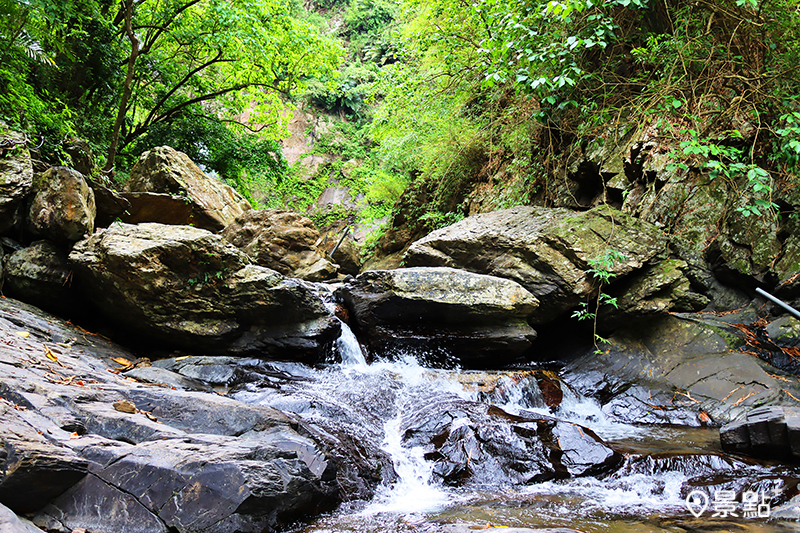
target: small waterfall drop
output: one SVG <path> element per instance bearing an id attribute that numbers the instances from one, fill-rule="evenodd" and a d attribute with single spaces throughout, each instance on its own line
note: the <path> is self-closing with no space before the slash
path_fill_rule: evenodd
<path id="1" fill-rule="evenodd" d="M 326 287 L 326 298 L 323 298 L 326 308 L 336 317 L 340 324 L 341 328 L 341 333 L 334 343 L 336 352 L 338 353 L 341 359 L 341 366 L 348 368 L 357 368 L 366 369 L 368 366 L 360 345 L 355 335 L 348 325 L 336 315 L 336 304 L 333 300 L 333 295 L 330 288 Z"/>
<path id="2" fill-rule="evenodd" d="M 421 447 L 404 447 L 402 441 L 402 414 L 398 414 L 395 418 L 386 421 L 384 425 L 384 436 L 383 449 L 391 457 L 398 479 L 396 483 L 381 488 L 375 498 L 361 514 L 394 513 L 422 513 L 438 510 L 451 502 L 451 498 L 441 486 L 431 483 L 433 463 L 424 458 L 425 450 Z"/>
<path id="3" fill-rule="evenodd" d="M 341 333 L 335 342 L 335 347 L 341 358 L 341 366 L 348 368 L 357 368 L 366 369 L 368 366 L 362 350 L 358 341 L 355 335 L 347 324 L 340 320 L 341 329 Z"/>

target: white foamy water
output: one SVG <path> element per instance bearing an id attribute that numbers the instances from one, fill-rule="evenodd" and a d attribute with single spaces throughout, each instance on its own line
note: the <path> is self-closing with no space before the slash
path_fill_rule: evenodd
<path id="1" fill-rule="evenodd" d="M 335 342 L 336 348 L 341 358 L 341 365 L 347 368 L 364 369 L 369 368 L 357 338 L 348 325 L 340 320 L 341 328 L 341 333 Z"/>
<path id="2" fill-rule="evenodd" d="M 681 488 L 688 478 L 683 473 L 672 471 L 657 475 L 633 474 L 605 480 L 601 480 L 591 477 L 536 484 L 523 488 L 520 493 L 531 497 L 557 495 L 569 506 L 571 514 L 590 515 L 596 513 L 610 512 L 629 515 L 645 515 L 653 513 L 665 515 L 686 513 L 686 501 L 681 495 Z"/>
<path id="3" fill-rule="evenodd" d="M 394 484 L 381 487 L 373 501 L 360 513 L 366 515 L 384 513 L 424 513 L 440 510 L 451 502 L 451 498 L 447 491 L 440 485 L 432 482 L 433 463 L 424 459 L 425 450 L 421 447 L 404 447 L 402 443 L 402 414 L 388 421 L 384 426 L 385 437 L 382 449 L 391 457 L 398 480 Z"/>

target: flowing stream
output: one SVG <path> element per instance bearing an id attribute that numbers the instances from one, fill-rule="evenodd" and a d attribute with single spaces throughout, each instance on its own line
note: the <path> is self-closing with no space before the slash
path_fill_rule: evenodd
<path id="1" fill-rule="evenodd" d="M 467 531 L 447 528 L 509 527 L 528 528 L 565 527 L 587 532 L 800 531 L 799 522 L 779 518 L 781 504 L 796 495 L 800 469 L 779 464 L 766 464 L 726 455 L 720 451 L 718 429 L 629 424 L 608 417 L 597 402 L 563 386 L 563 398 L 558 406 L 550 409 L 530 372 L 460 372 L 422 367 L 411 353 L 396 361 L 378 361 L 367 364 L 355 337 L 346 326 L 335 348 L 342 362 L 317 369 L 298 364 L 264 363 L 288 377 L 278 385 L 252 382 L 232 393 L 237 399 L 297 413 L 326 432 L 346 434 L 376 456 L 387 457 L 392 467 L 380 469 L 382 481 L 370 500 L 349 501 L 334 512 L 293 528 L 293 533 Z M 512 415 L 546 415 L 590 428 L 624 458 L 617 467 L 602 474 L 521 484 L 508 483 L 500 472 L 463 484 L 442 482 L 427 447 L 408 438 L 410 428 L 425 424 L 425 410 L 439 404 L 472 406 L 478 403 L 493 405 Z M 732 490 L 738 498 L 744 493 L 758 494 L 771 516 L 744 516 L 740 503 L 735 516 L 712 516 L 716 510 L 715 491 Z M 685 500 L 692 489 L 708 495 L 705 509 L 700 501 L 691 513 Z M 450 423 L 451 435 L 471 421 L 455 417 Z"/>

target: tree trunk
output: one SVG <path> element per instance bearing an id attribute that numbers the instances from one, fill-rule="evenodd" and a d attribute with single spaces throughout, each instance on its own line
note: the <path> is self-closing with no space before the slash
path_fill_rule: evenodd
<path id="1" fill-rule="evenodd" d="M 135 69 L 135 64 L 140 51 L 140 43 L 133 30 L 132 23 L 134 0 L 126 0 L 125 20 L 124 21 L 126 34 L 131 43 L 131 51 L 128 59 L 126 76 L 121 96 L 117 115 L 112 132 L 107 159 L 104 169 L 105 172 L 109 172 L 114 168 L 119 142 L 120 132 L 126 116 L 128 108 L 128 104 L 132 91 L 133 80 Z"/>

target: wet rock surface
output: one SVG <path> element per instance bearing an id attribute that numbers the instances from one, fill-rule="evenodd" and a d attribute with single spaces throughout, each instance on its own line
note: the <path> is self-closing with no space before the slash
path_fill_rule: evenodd
<path id="1" fill-rule="evenodd" d="M 766 406 L 749 410 L 743 418 L 727 424 L 720 429 L 720 436 L 723 449 L 727 451 L 765 459 L 789 459 L 795 462 L 800 461 L 800 408 L 783 406 Z"/>
<path id="2" fill-rule="evenodd" d="M 127 192 L 152 193 L 174 195 L 183 198 L 185 204 L 191 208 L 186 219 L 177 223 L 188 224 L 218 232 L 232 222 L 245 211 L 251 209 L 247 200 L 229 186 L 207 175 L 185 154 L 163 145 L 143 153 L 133 167 L 130 178 L 126 183 Z M 128 222 L 163 222 L 159 220 L 145 220 L 141 217 L 136 220 L 129 219 Z M 154 210 L 149 210 L 150 215 L 158 215 Z"/>
<path id="3" fill-rule="evenodd" d="M 744 344 L 740 330 L 730 324 L 746 318 L 740 315 L 727 316 L 689 314 L 661 318 L 646 325 L 617 331 L 608 344 L 601 345 L 602 353 L 584 355 L 567 364 L 564 378 L 572 387 L 599 400 L 605 411 L 623 421 L 695 425 L 710 423 L 723 424 L 742 416 L 748 410 L 759 405 L 794 405 L 792 395 L 800 397 L 800 382 L 796 377 L 778 374 L 778 370 L 752 356 L 736 350 Z"/>
<path id="4" fill-rule="evenodd" d="M 272 531 L 280 525 L 331 508 L 338 500 L 337 467 L 330 455 L 303 430 L 303 423 L 271 408 L 249 405 L 214 394 L 136 382 L 123 374 L 109 373 L 122 359 L 135 360 L 134 356 L 114 344 L 8 298 L 0 301 L 0 328 L 4 342 L 0 344 L 0 413 L 4 429 L 0 441 L 0 503 L 18 514 L 31 513 L 36 524 L 53 531 L 91 530 L 120 533 L 148 531 Z"/>
<path id="5" fill-rule="evenodd" d="M 538 300 L 518 284 L 510 280 L 449 268 L 409 268 L 392 270 L 366 272 L 336 291 L 336 295 L 343 299 L 360 331 L 366 336 L 372 350 L 378 352 L 417 349 L 430 354 L 432 364 L 437 360 L 457 360 L 467 367 L 496 367 L 503 359 L 508 360 L 529 349 L 536 333 L 525 321 L 537 308 Z"/>
<path id="6" fill-rule="evenodd" d="M 68 262 L 66 250 L 49 241 L 34 241 L 30 247 L 15 252 L 7 258 L 5 268 L 5 283 L 3 287 L 7 295 L 30 303 L 52 312 L 67 314 L 75 308 L 80 306 L 79 298 L 71 288 L 71 267 Z"/>
<path id="7" fill-rule="evenodd" d="M 667 241 L 659 229 L 606 206 L 601 206 L 586 212 L 572 212 L 567 210 L 535 207 L 521 207 L 471 216 L 451 226 L 433 232 L 411 245 L 403 258 L 407 266 L 447 266 L 514 280 L 540 299 L 540 306 L 531 316 L 532 323 L 543 323 L 558 317 L 596 292 L 596 284 L 590 272 L 590 260 L 600 258 L 611 249 L 622 254 L 624 258 L 603 267 L 613 276 L 621 278 L 665 257 Z"/>
<path id="8" fill-rule="evenodd" d="M 456 485 L 468 484 L 487 485 L 499 483 L 518 484 L 536 483 L 548 480 L 602 473 L 612 469 L 620 462 L 621 456 L 607 446 L 589 429 L 550 417 L 531 413 L 512 415 L 499 408 L 461 400 L 450 400 L 419 407 L 402 425 L 404 440 L 409 446 L 423 446 L 426 451 L 426 458 L 434 462 L 433 472 L 446 483 Z"/>
<path id="9" fill-rule="evenodd" d="M 276 209 L 251 210 L 244 213 L 222 231 L 221 235 L 244 252 L 257 264 L 277 271 L 288 276 L 314 281 L 321 281 L 334 278 L 338 270 L 337 266 L 323 256 L 317 245 L 320 235 L 311 220 L 294 212 Z"/>
<path id="10" fill-rule="evenodd" d="M 116 224 L 76 244 L 69 257 L 88 297 L 123 331 L 147 334 L 169 346 L 200 350 L 204 353 L 256 354 L 281 358 L 312 360 L 321 356 L 325 345 L 338 335 L 339 324 L 312 290 L 298 280 L 288 279 L 269 269 L 253 265 L 244 254 L 219 236 L 199 228 L 153 224 Z"/>

